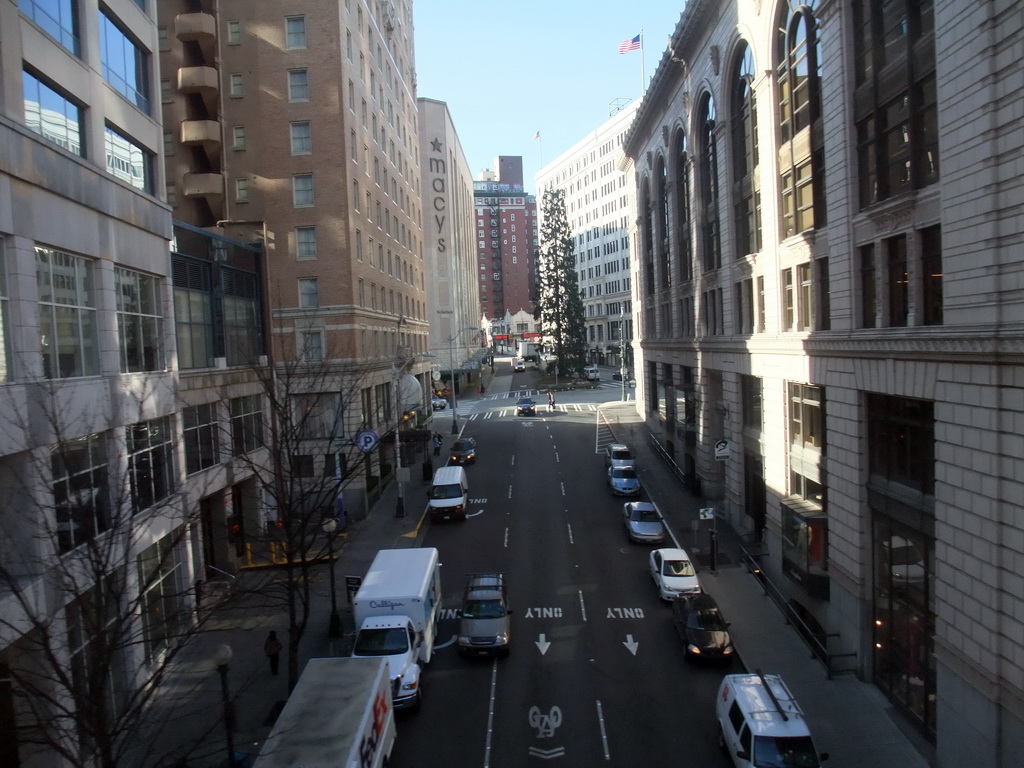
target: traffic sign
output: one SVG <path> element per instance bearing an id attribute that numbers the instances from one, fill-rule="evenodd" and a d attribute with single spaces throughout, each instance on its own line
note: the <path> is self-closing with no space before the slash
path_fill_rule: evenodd
<path id="1" fill-rule="evenodd" d="M 364 454 L 368 453 L 374 449 L 379 442 L 379 436 L 374 430 L 362 430 L 356 436 L 355 443 L 359 450 Z"/>
<path id="2" fill-rule="evenodd" d="M 721 439 L 715 443 L 715 456 L 716 460 L 723 461 L 728 460 L 730 456 L 730 442 L 726 439 Z"/>
<path id="3" fill-rule="evenodd" d="M 701 508 L 699 511 L 699 515 L 701 520 L 710 520 L 714 518 L 714 508 Z"/>

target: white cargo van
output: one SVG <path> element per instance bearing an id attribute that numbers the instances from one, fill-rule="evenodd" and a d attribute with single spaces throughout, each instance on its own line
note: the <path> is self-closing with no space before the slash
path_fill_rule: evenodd
<path id="1" fill-rule="evenodd" d="M 364 766 L 368 768 L 382 768 L 390 757 L 395 739 L 396 731 L 386 663 L 381 659 L 317 658 L 308 662 L 254 763 L 254 768 L 291 768 L 298 765 L 315 766 Z"/>
<path id="2" fill-rule="evenodd" d="M 354 622 L 357 629 L 352 655 L 358 657 L 383 657 L 388 663 L 395 708 L 417 707 L 421 698 L 421 666 L 431 662 L 441 604 L 440 565 L 437 548 L 380 549 L 368 570 L 353 601 Z"/>
<path id="3" fill-rule="evenodd" d="M 430 516 L 432 521 L 451 518 L 465 520 L 468 503 L 468 483 L 466 471 L 462 466 L 446 466 L 436 470 L 428 496 Z"/>
<path id="4" fill-rule="evenodd" d="M 804 768 L 819 768 L 821 762 L 829 758 L 827 753 L 818 754 L 802 711 L 780 676 L 763 674 L 759 671 L 752 674 L 739 674 L 727 675 L 720 685 L 716 702 L 716 716 L 720 727 L 719 742 L 737 768 L 771 768 L 782 765 Z"/>
<path id="5" fill-rule="evenodd" d="M 600 369 L 596 366 L 588 366 L 582 369 L 582 378 L 588 381 L 600 381 Z"/>

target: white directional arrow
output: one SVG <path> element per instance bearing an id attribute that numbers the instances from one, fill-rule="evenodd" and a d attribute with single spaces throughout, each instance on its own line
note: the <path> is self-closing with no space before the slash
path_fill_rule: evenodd
<path id="1" fill-rule="evenodd" d="M 638 642 L 634 641 L 632 634 L 627 634 L 627 639 L 623 643 L 631 653 L 635 656 L 637 652 L 638 646 Z"/>
<path id="2" fill-rule="evenodd" d="M 550 642 L 546 641 L 546 635 L 542 632 L 539 636 L 539 641 L 534 641 L 543 656 L 550 646 Z"/>

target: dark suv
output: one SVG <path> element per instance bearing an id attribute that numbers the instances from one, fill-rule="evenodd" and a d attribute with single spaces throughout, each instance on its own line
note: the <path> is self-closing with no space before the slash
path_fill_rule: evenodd
<path id="1" fill-rule="evenodd" d="M 507 591 L 502 573 L 481 573 L 470 575 L 464 594 L 462 605 L 458 612 L 460 623 L 457 641 L 459 654 L 463 656 L 507 656 L 509 652 L 511 610 L 508 605 Z"/>
<path id="2" fill-rule="evenodd" d="M 450 463 L 454 465 L 475 463 L 476 459 L 476 441 L 472 438 L 462 438 L 453 443 L 451 451 Z"/>

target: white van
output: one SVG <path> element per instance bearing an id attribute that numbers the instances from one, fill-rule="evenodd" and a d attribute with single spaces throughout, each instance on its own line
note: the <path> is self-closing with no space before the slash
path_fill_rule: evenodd
<path id="1" fill-rule="evenodd" d="M 726 675 L 721 684 L 716 699 L 716 715 L 719 725 L 719 745 L 730 757 L 735 768 L 763 768 L 782 765 L 818 768 L 828 757 L 827 753 L 818 753 L 801 709 L 780 676 L 758 673 Z"/>
<path id="2" fill-rule="evenodd" d="M 588 381 L 600 381 L 600 371 L 597 366 L 588 366 L 582 369 L 582 377 Z"/>
<path id="3" fill-rule="evenodd" d="M 468 482 L 465 470 L 462 466 L 446 466 L 436 470 L 428 496 L 430 516 L 432 521 L 451 518 L 465 520 L 468 503 Z"/>

